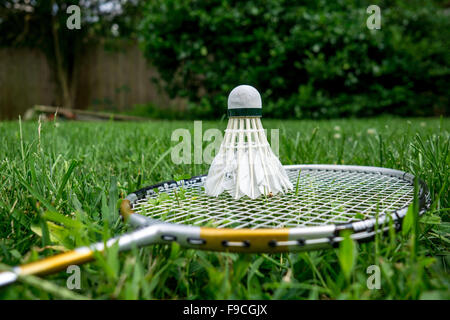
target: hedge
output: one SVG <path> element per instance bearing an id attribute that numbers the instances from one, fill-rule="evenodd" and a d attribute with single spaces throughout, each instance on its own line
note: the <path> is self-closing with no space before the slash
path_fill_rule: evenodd
<path id="1" fill-rule="evenodd" d="M 190 102 L 187 117 L 215 118 L 225 114 L 227 94 L 238 84 L 254 85 L 262 94 L 264 115 L 280 118 L 329 118 L 355 116 L 371 116 L 385 113 L 408 116 L 426 116 L 446 113 L 449 103 L 449 49 L 448 44 L 450 25 L 447 12 L 439 4 L 429 1 L 320 1 L 292 1 L 286 0 L 240 1 L 214 0 L 206 1 L 170 0 L 155 0 L 146 5 L 138 34 L 143 51 L 148 61 L 157 67 L 161 77 L 160 85 L 173 97 L 187 97 Z M 366 25 L 369 14 L 365 11 L 370 4 L 377 4 L 381 9 L 381 30 L 369 30 Z"/>

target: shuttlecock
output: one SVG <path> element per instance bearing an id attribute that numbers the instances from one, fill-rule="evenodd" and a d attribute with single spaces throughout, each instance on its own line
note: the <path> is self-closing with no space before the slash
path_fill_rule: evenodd
<path id="1" fill-rule="evenodd" d="M 212 162 L 204 185 L 206 194 L 212 196 L 217 196 L 226 191 L 235 199 L 239 199 L 245 195 L 252 199 L 256 198 L 262 195 L 272 195 L 294 189 L 281 163 L 270 147 L 264 130 L 261 123 L 262 107 L 261 97 L 259 93 L 253 86 L 241 85 L 232 90 L 228 98 L 228 113 L 229 119 L 223 140 L 218 153 Z"/>

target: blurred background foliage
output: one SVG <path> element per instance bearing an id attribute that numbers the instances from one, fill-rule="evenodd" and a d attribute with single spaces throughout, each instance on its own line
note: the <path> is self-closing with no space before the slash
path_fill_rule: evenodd
<path id="1" fill-rule="evenodd" d="M 114 95 L 104 96 L 94 91 L 89 99 L 75 99 L 77 95 L 87 94 L 86 79 L 77 80 L 77 72 L 92 43 L 99 44 L 108 50 L 123 50 L 139 44 L 148 65 L 156 68 L 159 74 L 146 77 L 147 87 L 152 82 L 163 94 L 184 101 L 177 107 L 159 104 L 156 99 L 138 98 L 127 104 L 125 112 L 154 118 L 213 119 L 225 115 L 227 94 L 238 84 L 254 85 L 262 94 L 264 116 L 279 118 L 316 118 L 361 117 L 389 114 L 404 116 L 427 116 L 448 115 L 449 97 L 449 59 L 450 2 L 421 0 L 368 1 L 348 0 L 327 1 L 259 0 L 244 1 L 226 0 L 154 0 L 148 1 L 126 0 L 67 0 L 0 0 L 0 47 L 22 47 L 38 49 L 44 53 L 52 70 L 59 92 L 55 104 L 71 108 L 95 108 L 95 101 L 109 101 L 112 106 L 118 102 Z M 369 30 L 365 24 L 370 15 L 366 10 L 372 3 L 381 7 L 381 30 Z M 81 8 L 81 30 L 69 30 L 66 26 L 68 7 L 74 4 Z M 91 70 L 105 73 L 104 78 L 88 82 L 103 81 L 107 86 L 111 77 L 106 70 Z M 117 83 L 117 87 L 130 86 L 130 96 L 136 89 L 125 83 Z M 89 100 L 89 106 L 75 104 L 83 100 Z M 8 101 L 18 100 L 10 97 Z"/>
<path id="2" fill-rule="evenodd" d="M 195 117 L 217 118 L 224 114 L 228 92 L 237 84 L 252 84 L 262 93 L 264 115 L 279 118 L 328 118 L 354 116 L 372 116 L 386 113 L 407 116 L 426 116 L 444 114 L 449 110 L 449 35 L 450 25 L 448 3 L 428 1 L 338 1 L 303 1 L 281 0 L 247 1 L 220 0 L 202 1 L 178 0 L 154 0 L 146 4 L 138 33 L 144 54 L 159 70 L 161 77 L 160 83 L 172 97 L 181 96 L 189 98 L 189 113 Z M 365 10 L 372 3 L 381 7 L 381 30 L 370 30 L 365 26 L 369 14 Z"/>

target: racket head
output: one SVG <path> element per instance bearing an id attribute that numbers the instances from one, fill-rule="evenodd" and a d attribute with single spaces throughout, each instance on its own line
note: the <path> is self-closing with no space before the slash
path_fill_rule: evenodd
<path id="1" fill-rule="evenodd" d="M 241 252 L 273 252 L 313 250 L 333 247 L 342 240 L 340 233 L 345 230 L 351 230 L 353 239 L 360 241 L 370 240 L 378 232 L 383 232 L 389 229 L 389 220 L 395 228 L 401 227 L 401 222 L 414 199 L 414 176 L 402 171 L 384 168 L 361 166 L 327 165 L 292 165 L 284 166 L 288 175 L 294 186 L 294 190 L 289 193 L 255 199 L 244 198 L 236 200 L 227 194 L 223 194 L 216 198 L 208 196 L 204 193 L 203 185 L 206 175 L 178 181 L 167 181 L 141 189 L 131 194 L 121 204 L 121 215 L 135 226 L 151 226 L 158 231 L 152 241 L 158 243 L 167 243 L 174 241 L 185 247 L 207 250 Z M 426 184 L 418 179 L 418 197 L 419 214 L 423 214 L 431 205 L 431 198 Z"/>

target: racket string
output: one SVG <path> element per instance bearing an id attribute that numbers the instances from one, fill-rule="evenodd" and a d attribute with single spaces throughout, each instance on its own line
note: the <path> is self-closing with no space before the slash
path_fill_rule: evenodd
<path id="1" fill-rule="evenodd" d="M 233 200 L 228 194 L 223 194 L 217 198 L 206 196 L 202 188 L 202 181 L 179 188 L 171 188 L 155 193 L 148 194 L 146 198 L 140 199 L 134 203 L 133 208 L 136 212 L 167 222 L 221 228 L 247 229 L 310 226 L 351 222 L 371 218 L 378 214 L 388 213 L 411 203 L 414 192 L 411 183 L 396 177 L 370 172 L 335 170 L 308 170 L 288 169 L 287 173 L 294 186 L 294 190 L 286 194 L 266 198 Z"/>

